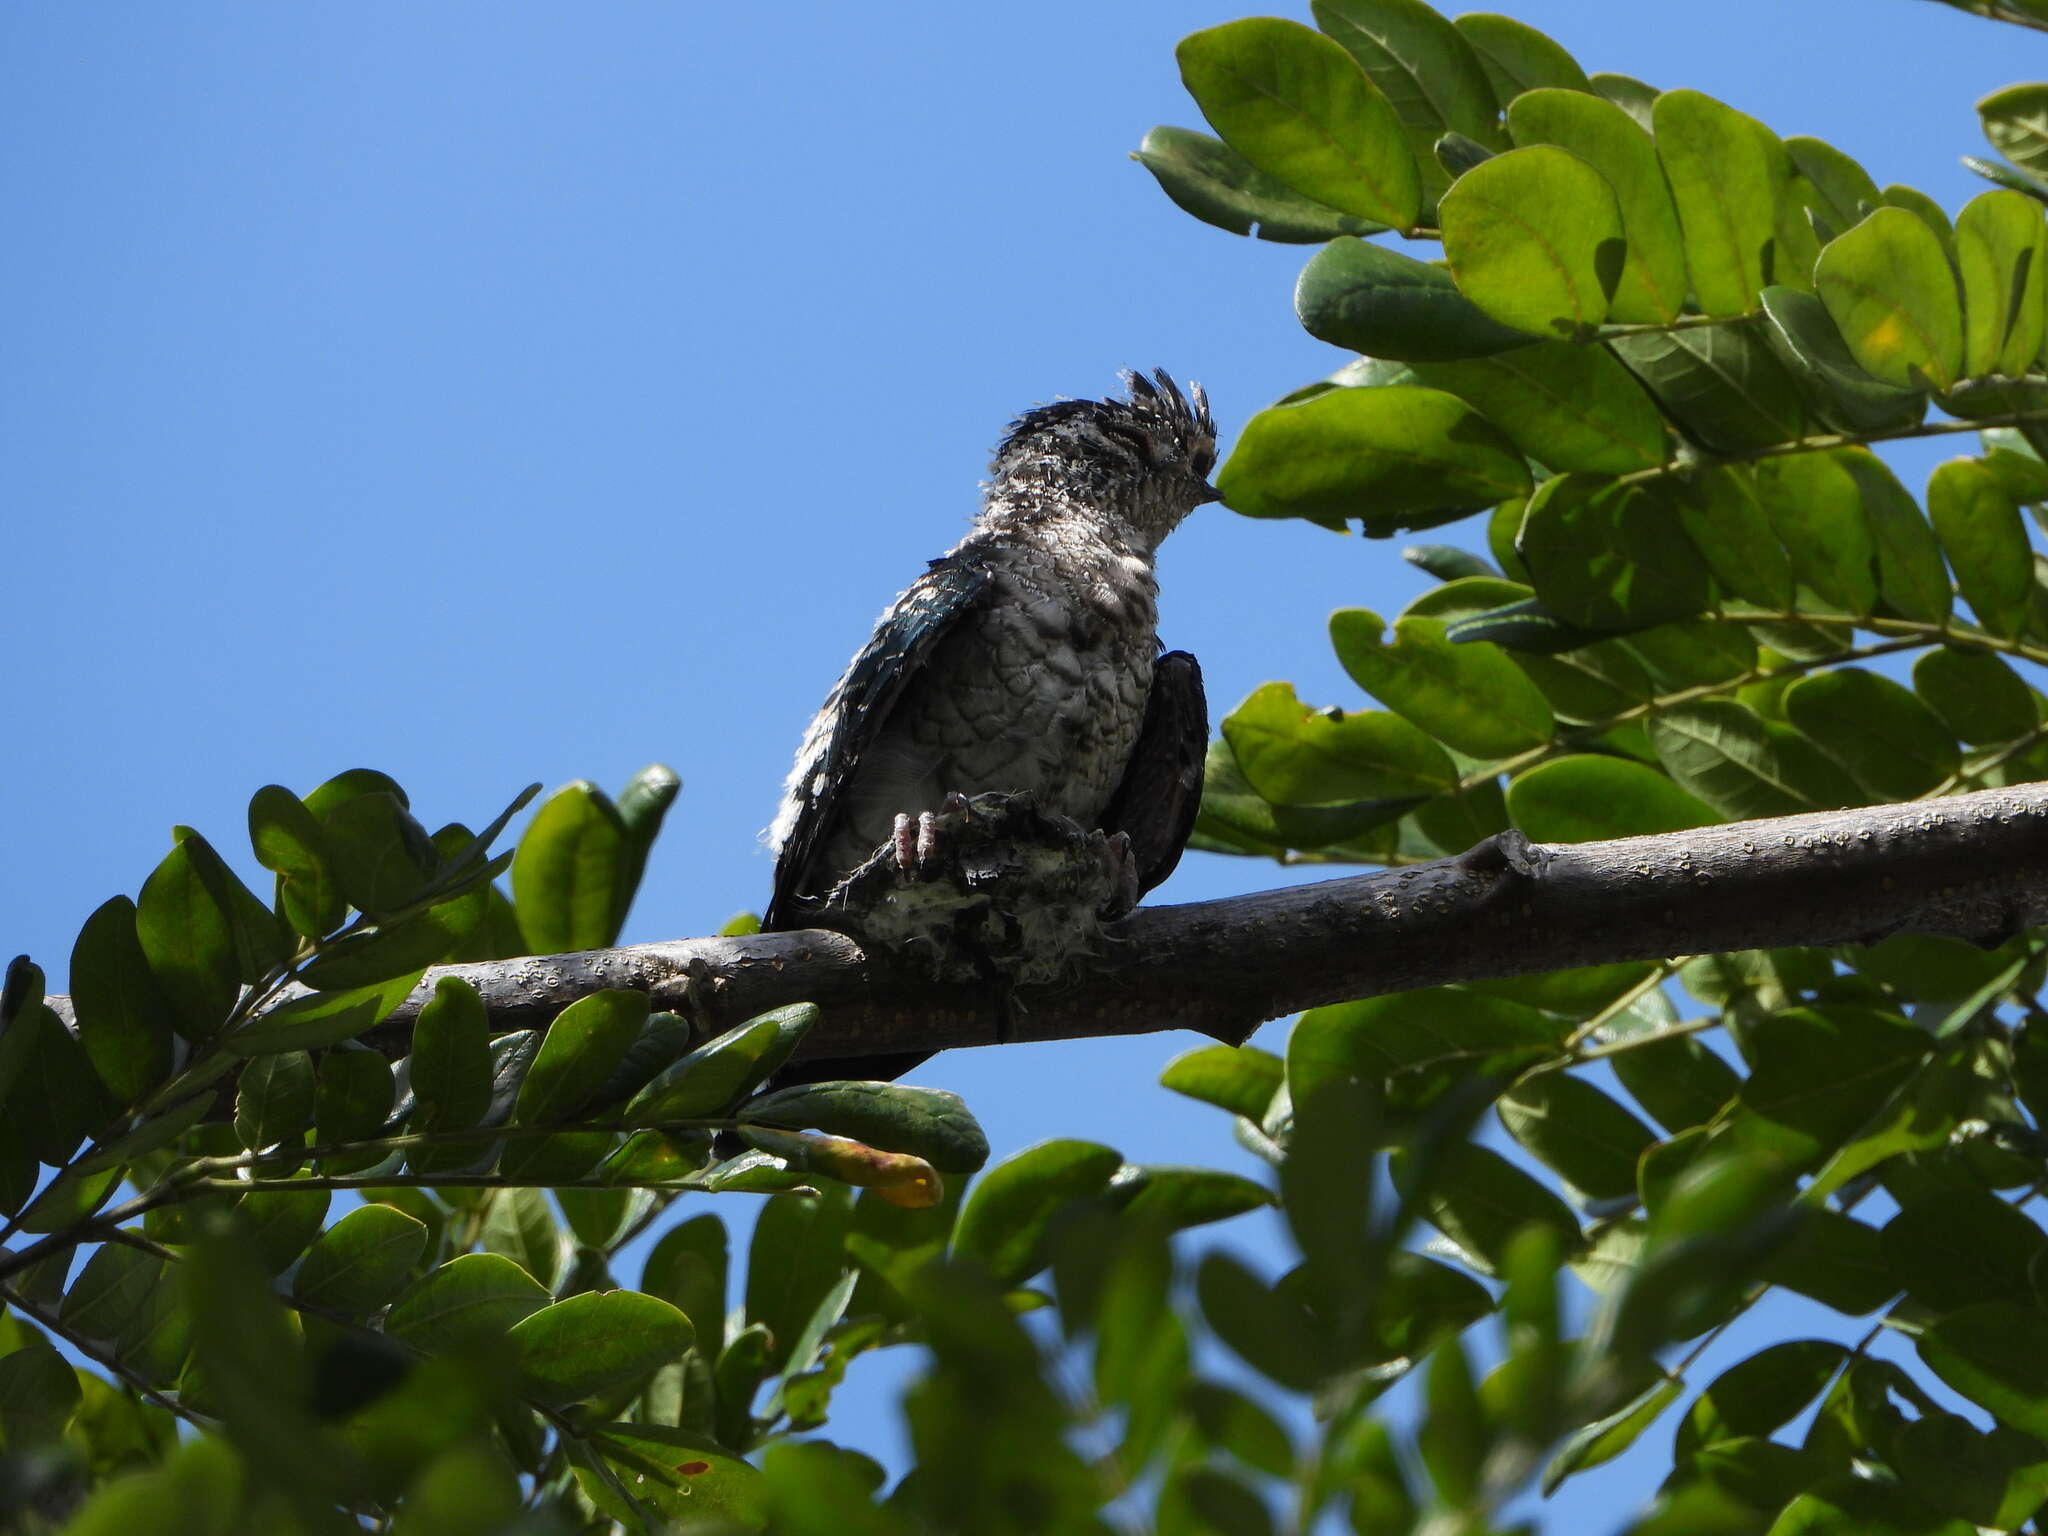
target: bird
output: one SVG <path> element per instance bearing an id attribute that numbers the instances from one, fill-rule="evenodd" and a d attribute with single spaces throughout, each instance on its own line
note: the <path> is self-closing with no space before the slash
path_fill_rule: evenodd
<path id="1" fill-rule="evenodd" d="M 834 927 L 861 941 L 859 913 L 842 898 L 853 873 L 890 853 L 906 881 L 928 863 L 945 814 L 981 794 L 1026 797 L 1041 811 L 1107 835 L 1120 862 L 1124 909 L 1173 872 L 1199 807 L 1208 723 L 1199 665 L 1186 651 L 1159 653 L 1155 559 L 1160 543 L 1196 508 L 1223 498 L 1208 479 L 1216 459 L 1216 431 L 1206 393 L 1155 373 L 1123 372 L 1124 398 L 1057 400 L 1017 415 L 997 446 L 972 529 L 888 606 L 805 733 L 768 838 L 777 860 L 764 930 Z M 778 1082 L 897 1077 L 931 1053 L 895 1053 L 786 1067 Z"/>

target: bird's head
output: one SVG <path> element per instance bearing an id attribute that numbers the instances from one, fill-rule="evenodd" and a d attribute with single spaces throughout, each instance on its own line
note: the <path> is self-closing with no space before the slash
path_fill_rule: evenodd
<path id="1" fill-rule="evenodd" d="M 1012 423 L 991 464 L 991 498 L 1049 491 L 1065 504 L 1091 507 L 1118 518 L 1148 546 L 1155 545 L 1197 506 L 1220 498 L 1207 479 L 1216 458 L 1216 433 L 1207 398 L 1198 384 L 1185 394 L 1163 370 L 1150 377 L 1126 371 L 1127 399 L 1061 401 L 1024 412 Z"/>

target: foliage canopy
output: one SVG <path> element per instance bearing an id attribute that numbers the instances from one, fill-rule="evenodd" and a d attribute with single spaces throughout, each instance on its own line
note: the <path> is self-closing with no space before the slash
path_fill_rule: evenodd
<path id="1" fill-rule="evenodd" d="M 596 993 L 540 1029 L 495 1034 L 474 990 L 443 978 L 396 1064 L 359 1040 L 434 965 L 613 944 L 677 780 L 650 768 L 614 798 L 579 782 L 543 801 L 511 854 L 489 852 L 531 790 L 482 831 L 425 829 L 400 786 L 368 769 L 251 800 L 249 841 L 275 887 L 265 903 L 189 828 L 141 887 L 89 916 L 71 958 L 73 1031 L 18 961 L 0 1003 L 0 1504 L 16 1529 L 465 1533 L 626 1529 L 1190 1533 L 1483 1531 L 1654 1433 L 1671 1435 L 1671 1476 L 1634 1533 L 2021 1530 L 2048 1499 L 2048 1293 L 2040 1221 L 2048 1079 L 2040 933 L 1677 957 L 1362 1000 L 1304 1014 L 1279 1050 L 1204 1045 L 1166 1067 L 1165 1087 L 1218 1108 L 1271 1177 L 1129 1164 L 1108 1145 L 1051 1139 L 998 1163 L 951 1094 L 873 1083 L 756 1092 L 820 1018 L 808 1005 L 760 1016 L 708 1042 L 633 991 Z M 2025 522 L 2048 500 L 2048 86 L 2013 87 L 1980 103 L 1996 185 L 1957 213 L 1698 93 L 1585 70 L 1552 40 L 1503 15 L 1443 18 L 1418 0 L 1314 0 L 1314 27 L 1271 17 L 1211 27 L 1180 44 L 1183 79 L 1215 134 L 1156 128 L 1136 156 L 1181 208 L 1230 232 L 1317 246 L 1295 290 L 1301 324 L 1354 357 L 1251 419 L 1220 479 L 1233 509 L 1387 537 L 1485 513 L 1484 552 L 1428 543 L 1406 556 L 1440 583 L 1397 615 L 1333 614 L 1334 653 L 1377 708 L 1316 707 L 1274 681 L 1232 710 L 1212 751 L 1199 845 L 1292 862 L 1415 864 L 1504 830 L 1580 842 L 2048 778 L 2048 730 L 2029 668 L 2048 663 L 2048 589 Z M 908 1342 L 926 1351 L 904 1406 L 916 1469 L 884 1498 L 882 1468 L 813 1434 L 857 1356 Z M 1776 1287 L 1839 1315 L 1844 1337 L 1774 1338 L 1704 1381 L 1695 1364 Z M 1276 1277 L 1175 1233 L 1276 1206 L 1300 1261 Z M 1966 446 L 1914 497 L 1871 445 L 1938 434 Z M 769 1193 L 737 1278 L 723 1221 L 670 1207 L 721 1192 Z M 1957 7 L 2048 29 L 2048 9 L 2014 0 Z M 1384 1394 L 1413 1376 L 1419 1409 L 1399 1418 Z M 1441 242 L 1440 263 L 1367 237 Z"/>

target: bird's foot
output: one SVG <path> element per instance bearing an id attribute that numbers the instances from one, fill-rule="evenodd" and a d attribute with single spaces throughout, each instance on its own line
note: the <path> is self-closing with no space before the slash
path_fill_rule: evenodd
<path id="1" fill-rule="evenodd" d="M 948 794 L 937 810 L 895 816 L 890 841 L 836 888 L 826 904 L 835 921 L 866 943 L 931 954 L 937 976 L 1041 984 L 1070 974 L 1077 956 L 1092 947 L 1102 919 L 1123 915 L 1136 902 L 1138 873 L 1127 838 L 1084 830 L 1071 819 L 1042 811 L 1029 794 L 987 793 L 971 797 Z"/>

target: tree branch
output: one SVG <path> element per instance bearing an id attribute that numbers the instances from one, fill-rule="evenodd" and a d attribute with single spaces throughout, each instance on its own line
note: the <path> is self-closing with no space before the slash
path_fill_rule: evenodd
<path id="1" fill-rule="evenodd" d="M 1921 801 L 1817 813 L 1600 842 L 1518 848 L 1512 834 L 1455 859 L 1198 903 L 1144 908 L 1106 929 L 1103 952 L 1074 984 L 1018 997 L 1008 1017 L 994 988 L 934 982 L 913 965 L 865 953 L 847 937 L 822 931 L 686 940 L 437 968 L 366 1041 L 399 1056 L 437 976 L 459 975 L 477 986 L 498 1031 L 543 1025 L 570 1002 L 604 988 L 634 988 L 714 1032 L 774 1006 L 810 1000 L 827 1012 L 800 1054 L 813 1059 L 1187 1028 L 1239 1043 L 1261 1023 L 1312 1006 L 1449 983 L 1521 975 L 1574 966 L 1756 948 L 1868 943 L 1904 931 L 1992 943 L 2048 918 L 2048 782 Z"/>

